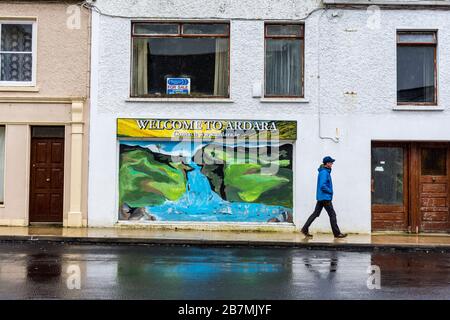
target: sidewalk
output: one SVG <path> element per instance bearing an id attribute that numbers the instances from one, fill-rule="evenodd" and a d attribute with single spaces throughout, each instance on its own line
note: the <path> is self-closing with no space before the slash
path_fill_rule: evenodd
<path id="1" fill-rule="evenodd" d="M 371 250 L 384 249 L 413 250 L 429 250 L 450 251 L 450 235 L 417 235 L 395 234 L 349 235 L 346 239 L 336 239 L 330 234 L 317 234 L 311 239 L 306 239 L 300 233 L 280 232 L 244 232 L 222 231 L 188 231 L 109 228 L 70 228 L 48 227 L 0 227 L 0 241 L 44 241 L 86 244 L 161 244 L 219 246 L 250 246 L 293 247 L 333 249 Z"/>

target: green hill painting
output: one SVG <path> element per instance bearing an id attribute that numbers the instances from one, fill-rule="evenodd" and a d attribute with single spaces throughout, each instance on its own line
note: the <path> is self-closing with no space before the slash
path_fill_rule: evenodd
<path id="1" fill-rule="evenodd" d="M 182 221 L 215 222 L 292 223 L 293 182 L 292 161 L 293 147 L 292 143 L 279 143 L 275 146 L 266 143 L 226 145 L 214 142 L 142 141 L 120 141 L 120 160 L 119 177 L 120 209 L 119 220 Z"/>

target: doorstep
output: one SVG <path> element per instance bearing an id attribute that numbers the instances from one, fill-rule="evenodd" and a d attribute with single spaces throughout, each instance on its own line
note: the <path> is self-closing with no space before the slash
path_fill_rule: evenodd
<path id="1" fill-rule="evenodd" d="M 37 242 L 41 241 L 83 244 L 125 244 L 174 245 L 213 246 L 246 246 L 279 247 L 292 247 L 318 249 L 381 250 L 385 249 L 396 250 L 415 250 L 450 251 L 450 235 L 440 235 L 378 234 L 350 234 L 346 239 L 336 239 L 330 234 L 315 234 L 312 239 L 305 239 L 303 235 L 297 232 L 261 232 L 219 231 L 175 230 L 142 229 L 130 228 L 71 228 L 32 226 L 30 227 L 0 227 L 0 241 L 16 241 Z"/>

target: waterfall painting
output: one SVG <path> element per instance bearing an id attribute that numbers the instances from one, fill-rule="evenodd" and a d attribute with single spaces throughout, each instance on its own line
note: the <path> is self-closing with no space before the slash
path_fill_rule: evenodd
<path id="1" fill-rule="evenodd" d="M 293 193 L 293 143 L 286 141 L 279 141 L 275 144 L 265 143 L 244 143 L 227 144 L 220 142 L 189 141 L 127 140 L 120 139 L 119 144 L 119 220 L 152 221 L 221 222 L 277 223 L 284 222 L 292 223 Z"/>

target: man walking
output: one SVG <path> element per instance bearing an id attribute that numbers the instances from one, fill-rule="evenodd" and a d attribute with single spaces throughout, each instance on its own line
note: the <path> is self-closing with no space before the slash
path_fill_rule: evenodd
<path id="1" fill-rule="evenodd" d="M 348 235 L 340 232 L 340 230 L 337 224 L 336 214 L 333 207 L 332 203 L 333 193 L 333 188 L 331 176 L 331 172 L 333 164 L 336 160 L 327 155 L 323 160 L 323 164 L 319 167 L 318 172 L 319 170 L 317 185 L 317 190 L 316 197 L 317 201 L 314 212 L 311 215 L 301 230 L 302 233 L 307 237 L 312 237 L 308 230 L 310 226 L 317 217 L 319 217 L 323 207 L 328 213 L 333 234 L 334 234 L 335 238 L 344 238 Z"/>

